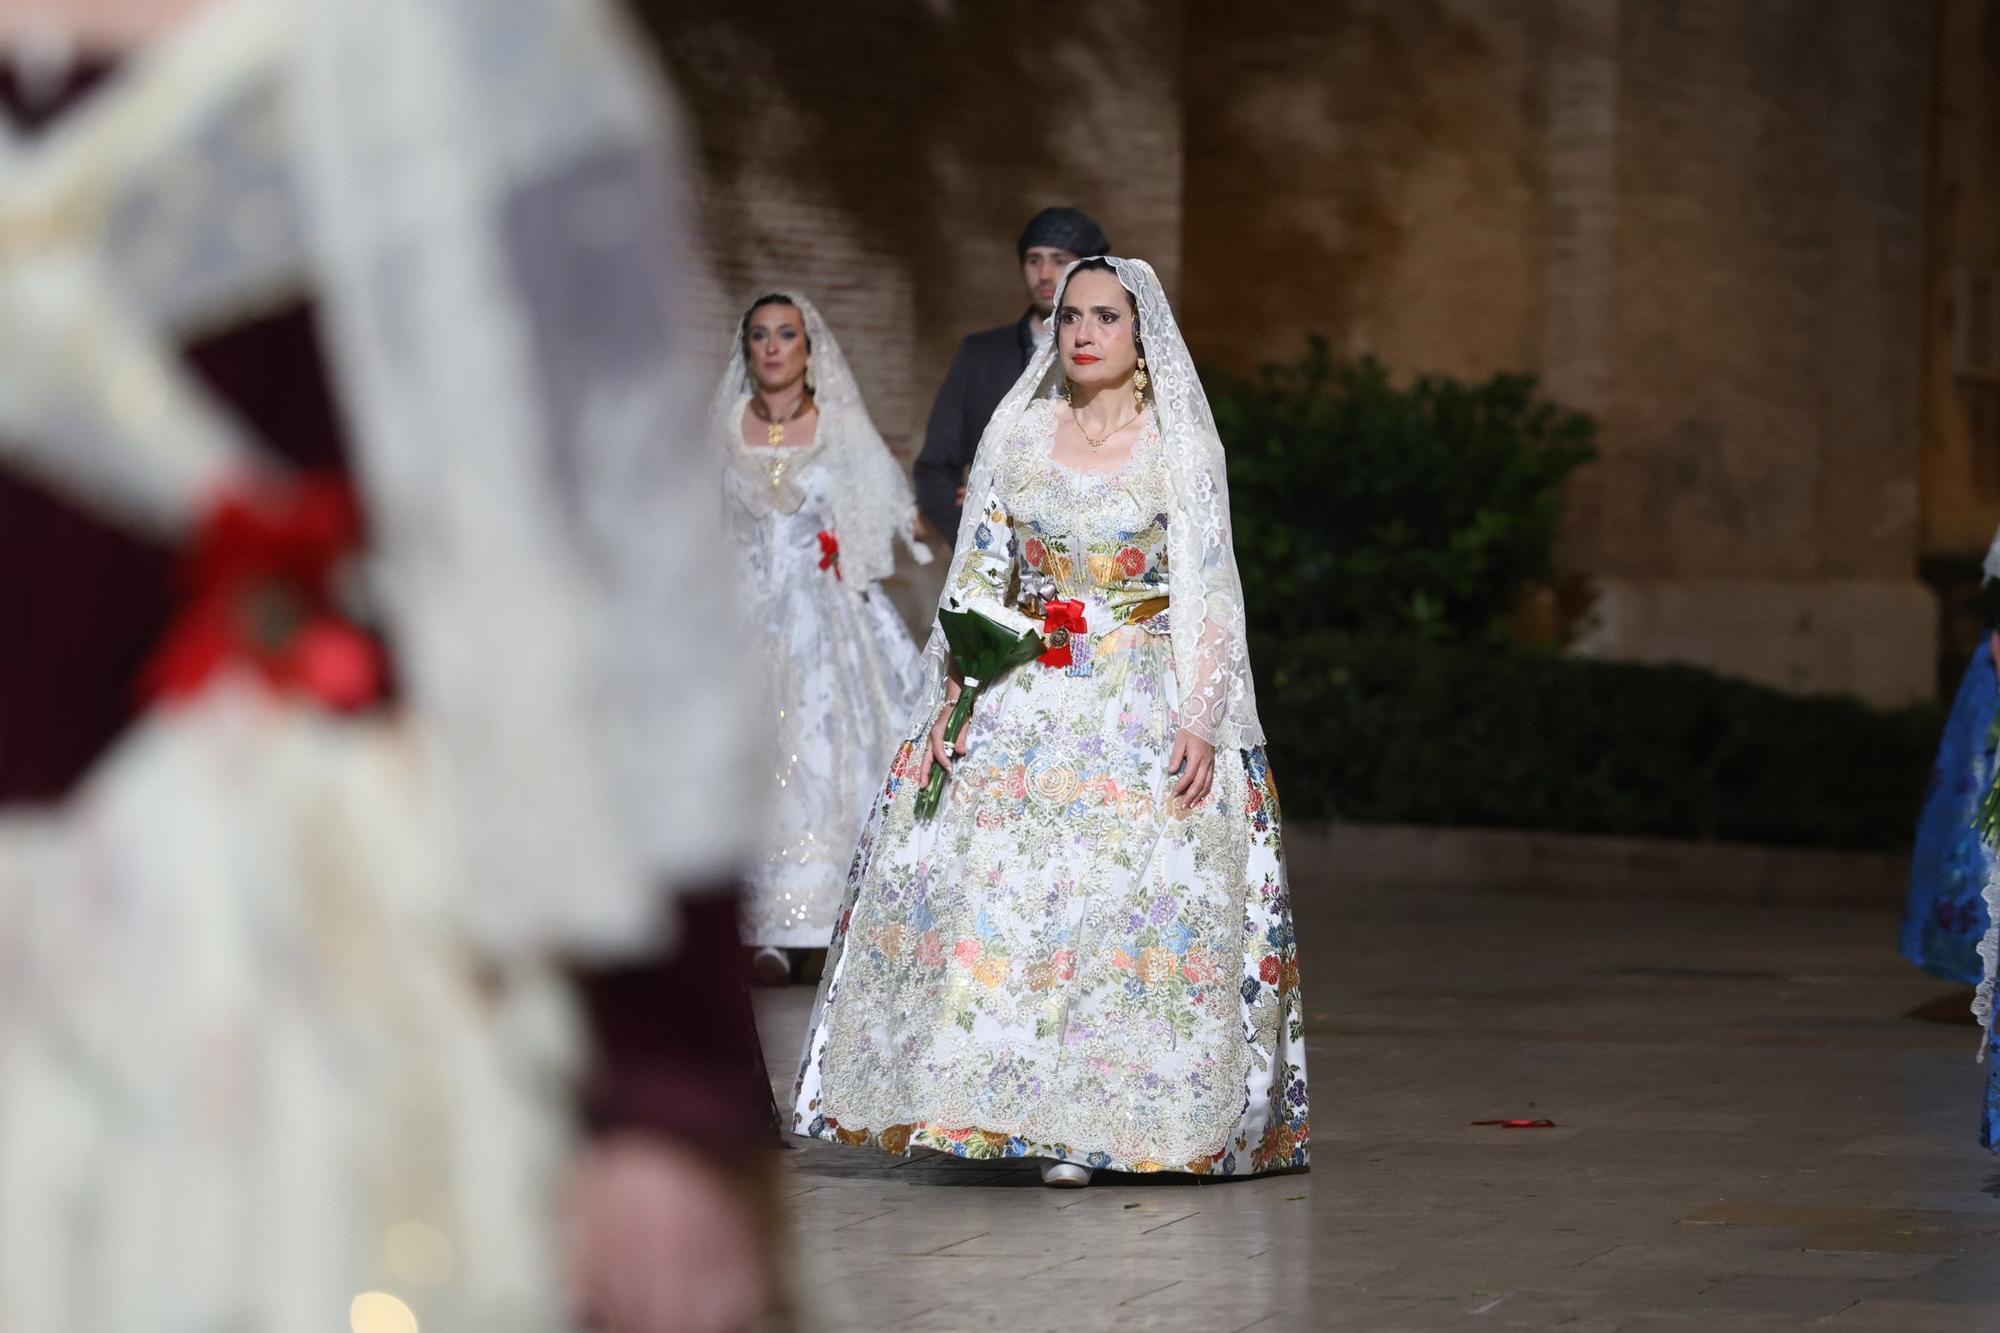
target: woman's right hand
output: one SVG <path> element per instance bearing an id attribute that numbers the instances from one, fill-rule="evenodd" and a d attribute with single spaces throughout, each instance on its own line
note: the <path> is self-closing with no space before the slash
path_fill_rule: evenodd
<path id="1" fill-rule="evenodd" d="M 961 727 L 958 737 L 949 739 L 944 735 L 952 709 L 962 693 L 963 686 L 957 680 L 948 678 L 945 704 L 930 729 L 923 770 L 918 780 L 920 785 L 928 782 L 933 764 L 941 765 L 948 774 L 953 770 L 953 755 L 962 755 L 966 752 L 963 737 L 965 728 Z"/>

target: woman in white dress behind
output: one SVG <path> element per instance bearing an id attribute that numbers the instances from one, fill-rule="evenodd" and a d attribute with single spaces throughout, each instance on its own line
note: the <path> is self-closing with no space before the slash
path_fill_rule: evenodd
<path id="1" fill-rule="evenodd" d="M 812 302 L 796 293 L 776 292 L 760 297 L 744 315 L 715 402 L 714 421 L 729 454 L 728 503 L 744 564 L 743 587 L 775 743 L 769 754 L 773 801 L 767 850 L 753 873 L 745 926 L 760 981 L 782 981 L 791 974 L 793 952 L 825 947 L 832 935 L 854 842 L 885 764 L 894 752 L 918 686 L 918 655 L 904 623 L 878 584 L 892 572 L 898 538 L 921 564 L 931 557 L 912 535 L 916 512 L 909 482 L 872 423 L 839 346 Z"/>

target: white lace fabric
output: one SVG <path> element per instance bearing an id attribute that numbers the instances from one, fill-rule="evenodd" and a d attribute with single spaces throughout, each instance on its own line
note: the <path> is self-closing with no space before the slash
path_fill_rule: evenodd
<path id="1" fill-rule="evenodd" d="M 276 104 L 278 58 L 286 43 L 289 6 L 274 0 L 231 0 L 133 63 L 108 93 L 31 145 L 0 132 L 0 458 L 114 520 L 155 537 L 174 538 L 189 526 L 203 498 L 225 477 L 254 465 L 255 445 L 241 423 L 180 365 L 167 329 L 189 314 L 214 308 L 218 289 L 243 270 L 297 269 L 298 247 L 283 223 L 259 245 L 190 243 L 177 224 L 187 211 L 166 199 L 173 163 L 184 185 L 191 161 L 218 126 L 260 118 Z M 248 193 L 239 171 L 211 172 L 204 216 L 227 218 Z M 157 224 L 143 245 L 119 234 L 119 219 L 150 216 Z M 282 145 L 271 144 L 264 160 L 281 161 Z"/>
<path id="2" fill-rule="evenodd" d="M 2000 866 L 1987 875 L 1982 895 L 1989 925 L 1975 949 L 1983 964 L 1981 979 L 1976 988 L 1971 1010 L 1981 1029 L 1979 1060 L 1983 1063 L 1987 1057 L 1996 1023 L 1996 983 L 2000 981 Z"/>
<path id="3" fill-rule="evenodd" d="M 1264 744 L 1249 662 L 1244 597 L 1233 551 L 1225 457 L 1213 414 L 1191 356 L 1154 269 L 1143 260 L 1110 257 L 1108 261 L 1138 311 L 1137 332 L 1151 382 L 1149 396 L 1172 483 L 1173 503 L 1169 524 L 1169 590 L 1173 648 L 1180 687 L 1179 726 L 1221 749 L 1246 749 Z M 992 492 L 995 467 L 1031 404 L 1056 396 L 1063 377 L 1055 338 L 1040 346 L 985 428 L 968 480 L 969 497 Z M 949 645 L 936 621 L 925 650 L 925 690 L 907 733 L 914 737 L 928 728 L 943 705 Z M 968 504 L 940 602 L 943 610 L 959 583 L 981 516 Z M 1065 272 L 1056 300 L 1059 309 L 1075 265 Z"/>
<path id="4" fill-rule="evenodd" d="M 755 853 L 760 800 L 744 765 L 750 698 L 738 673 L 716 668 L 737 650 L 734 580 L 709 557 L 725 540 L 716 496 L 722 465 L 701 434 L 699 340 L 673 322 L 696 256 L 670 108 L 639 61 L 640 44 L 606 5 L 578 0 L 345 0 L 314 5 L 296 76 L 314 254 L 328 281 L 324 310 L 361 450 L 361 470 L 412 695 L 447 767 L 482 908 L 470 925 L 489 948 L 509 952 L 554 938 L 602 953 L 657 939 L 659 888 L 725 877 Z"/>

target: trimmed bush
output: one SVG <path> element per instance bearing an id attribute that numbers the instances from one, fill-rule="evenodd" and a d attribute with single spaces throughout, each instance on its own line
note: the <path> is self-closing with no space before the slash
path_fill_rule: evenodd
<path id="1" fill-rule="evenodd" d="M 1796 696 L 1693 668 L 1607 662 L 1519 650 L 1455 649 L 1416 639 L 1325 634 L 1256 644 L 1260 697 L 1286 812 L 1295 817 L 1582 832 L 1890 851 L 1908 846 L 1943 716 L 1937 705 L 1882 712 L 1851 698 Z"/>
<path id="2" fill-rule="evenodd" d="M 1261 705 L 1287 809 L 1292 815 L 1882 850 L 1908 846 L 1942 717 L 1934 706 L 1885 713 L 1848 698 L 1798 697 L 1697 669 L 1573 659 L 1509 643 L 1508 626 L 1528 589 L 1549 579 L 1565 480 L 1594 455 L 1590 419 L 1543 399 L 1532 377 L 1505 374 L 1475 385 L 1426 376 L 1400 388 L 1377 361 L 1340 365 L 1317 339 L 1301 360 L 1247 377 L 1205 374 L 1229 457 L 1232 498 Z"/>
<path id="3" fill-rule="evenodd" d="M 1301 362 L 1263 369 L 1255 380 L 1207 374 L 1222 439 L 1227 440 L 1237 548 L 1253 630 L 1280 636 L 1324 630 L 1404 634 L 1455 642 L 1500 642 L 1525 588 L 1548 577 L 1566 478 L 1593 456 L 1591 420 L 1540 398 L 1533 377 L 1505 374 L 1475 385 L 1432 376 L 1398 388 L 1378 361 L 1336 364 L 1317 338 Z"/>

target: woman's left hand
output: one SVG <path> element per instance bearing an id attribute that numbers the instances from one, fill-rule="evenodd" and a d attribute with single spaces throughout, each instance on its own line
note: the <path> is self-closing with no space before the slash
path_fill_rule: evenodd
<path id="1" fill-rule="evenodd" d="M 1169 774 L 1179 773 L 1179 777 L 1172 790 L 1174 797 L 1186 806 L 1196 805 L 1206 797 L 1212 784 L 1215 748 L 1211 743 L 1186 730 L 1181 730 L 1178 735 L 1168 761 Z"/>

